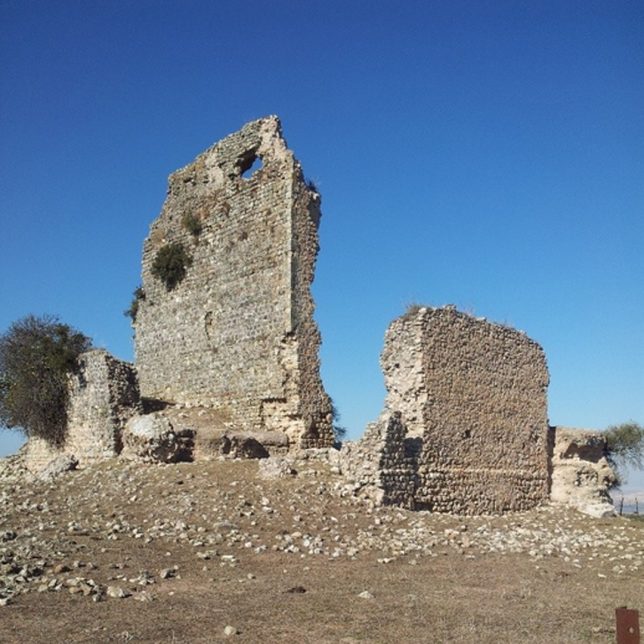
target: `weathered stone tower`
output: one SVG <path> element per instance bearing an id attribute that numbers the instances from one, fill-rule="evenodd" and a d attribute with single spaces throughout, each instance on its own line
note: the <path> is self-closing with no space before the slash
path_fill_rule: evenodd
<path id="1" fill-rule="evenodd" d="M 244 431 L 284 431 L 291 444 L 307 447 L 331 445 L 333 437 L 330 399 L 324 391 L 319 374 L 319 332 L 313 318 L 314 306 L 310 290 L 318 247 L 320 197 L 316 189 L 305 181 L 300 165 L 283 139 L 278 118 L 271 116 L 250 123 L 204 152 L 192 163 L 170 175 L 167 197 L 160 216 L 154 221 L 144 245 L 142 268 L 143 293 L 139 301 L 135 324 L 136 361 L 142 397 L 180 406 L 215 409 L 229 426 Z M 262 167 L 247 176 L 258 161 Z"/>

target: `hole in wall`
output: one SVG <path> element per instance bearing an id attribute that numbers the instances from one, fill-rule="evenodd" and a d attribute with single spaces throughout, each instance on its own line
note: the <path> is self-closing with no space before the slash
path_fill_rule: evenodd
<path id="1" fill-rule="evenodd" d="M 242 157 L 239 162 L 241 177 L 246 180 L 250 179 L 256 172 L 262 169 L 263 165 L 262 159 L 253 152 L 245 157 Z"/>

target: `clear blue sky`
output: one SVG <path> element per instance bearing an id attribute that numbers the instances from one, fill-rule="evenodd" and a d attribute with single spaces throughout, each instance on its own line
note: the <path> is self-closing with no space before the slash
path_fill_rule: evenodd
<path id="1" fill-rule="evenodd" d="M 324 196 L 321 247 L 314 289 L 323 341 L 322 376 L 354 438 L 381 410 L 384 392 L 378 359 L 386 326 L 411 302 L 456 306 L 522 329 L 545 348 L 551 373 L 550 422 L 598 428 L 630 418 L 644 422 L 644 3 L 637 1 L 378 1 L 269 2 L 0 0 L 0 232 L 0 330 L 27 313 L 55 313 L 121 358 L 132 358 L 131 329 L 123 313 L 139 280 L 141 244 L 164 199 L 167 175 L 246 121 L 274 112 L 281 117 L 287 140 Z M 14 448 L 16 440 L 0 433 L 0 454 Z"/>

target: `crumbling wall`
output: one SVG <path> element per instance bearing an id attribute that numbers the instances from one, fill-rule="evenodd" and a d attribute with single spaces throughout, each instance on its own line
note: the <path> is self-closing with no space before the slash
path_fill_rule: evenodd
<path id="1" fill-rule="evenodd" d="M 129 418 L 140 411 L 139 396 L 135 369 L 132 365 L 117 359 L 104 350 L 96 349 L 80 354 L 78 361 L 78 371 L 69 378 L 68 390 L 69 394 L 65 440 L 61 446 L 53 446 L 41 438 L 30 436 L 25 449 L 25 465 L 29 471 L 36 474 L 45 470 L 52 461 L 64 455 L 74 456 L 74 461 L 82 466 L 97 461 L 114 457 L 120 453 L 122 446 L 121 435 Z"/>
<path id="2" fill-rule="evenodd" d="M 416 484 L 416 441 L 412 438 L 406 438 L 407 431 L 402 422 L 400 412 L 395 412 L 390 414 L 385 413 L 375 422 L 368 425 L 363 436 L 359 441 L 345 443 L 340 452 L 340 468 L 352 492 L 370 498 L 378 503 L 399 505 L 413 509 Z"/>
<path id="3" fill-rule="evenodd" d="M 28 472 L 34 475 L 38 475 L 44 471 L 51 462 L 65 454 L 64 449 L 53 445 L 41 438 L 32 436 L 27 440 L 24 450 L 24 465 Z"/>
<path id="4" fill-rule="evenodd" d="M 112 356 L 105 350 L 97 349 L 86 352 L 79 357 L 79 371 L 70 378 L 69 402 L 65 451 L 74 455 L 81 466 L 115 456 L 121 451 L 122 445 L 121 435 L 129 418 L 140 410 L 138 385 L 134 366 Z"/>
<path id="5" fill-rule="evenodd" d="M 547 437 L 548 430 L 546 392 L 549 378 L 543 351 L 537 344 L 518 331 L 458 312 L 452 307 L 438 309 L 422 307 L 412 310 L 392 323 L 387 331 L 381 360 L 387 391 L 386 410 L 400 412 L 409 437 L 421 438 L 422 444 L 417 459 L 416 507 L 436 511 L 466 514 L 489 513 L 528 509 L 547 500 L 549 483 Z"/>
<path id="6" fill-rule="evenodd" d="M 142 275 L 144 298 L 140 300 L 135 322 L 136 361 L 142 396 L 176 405 L 216 409 L 231 427 L 243 431 L 282 431 L 294 445 L 325 446 L 333 443 L 331 404 L 320 382 L 318 356 L 320 337 L 313 318 L 313 302 L 310 290 L 318 247 L 319 193 L 305 182 L 299 163 L 285 145 L 277 117 L 267 117 L 250 123 L 201 154 L 194 162 L 170 176 L 168 194 L 159 219 L 154 221 L 144 245 Z M 169 289 L 152 271 L 159 250 L 171 243 L 181 244 L 191 260 L 183 279 Z M 258 159 L 263 165 L 249 177 L 246 173 Z"/>
<path id="7" fill-rule="evenodd" d="M 553 502 L 564 504 L 595 517 L 603 517 L 615 514 L 609 490 L 616 482 L 616 477 L 607 459 L 607 444 L 604 435 L 600 432 L 563 427 L 551 427 L 553 448 L 552 461 L 552 477 L 551 498 Z"/>

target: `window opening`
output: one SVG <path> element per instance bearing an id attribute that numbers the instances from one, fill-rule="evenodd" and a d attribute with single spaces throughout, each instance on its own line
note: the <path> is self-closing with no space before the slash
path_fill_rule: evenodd
<path id="1" fill-rule="evenodd" d="M 260 157 L 256 155 L 253 155 L 246 160 L 243 160 L 241 164 L 241 175 L 243 179 L 247 180 L 251 178 L 255 173 L 263 167 L 263 163 Z"/>

